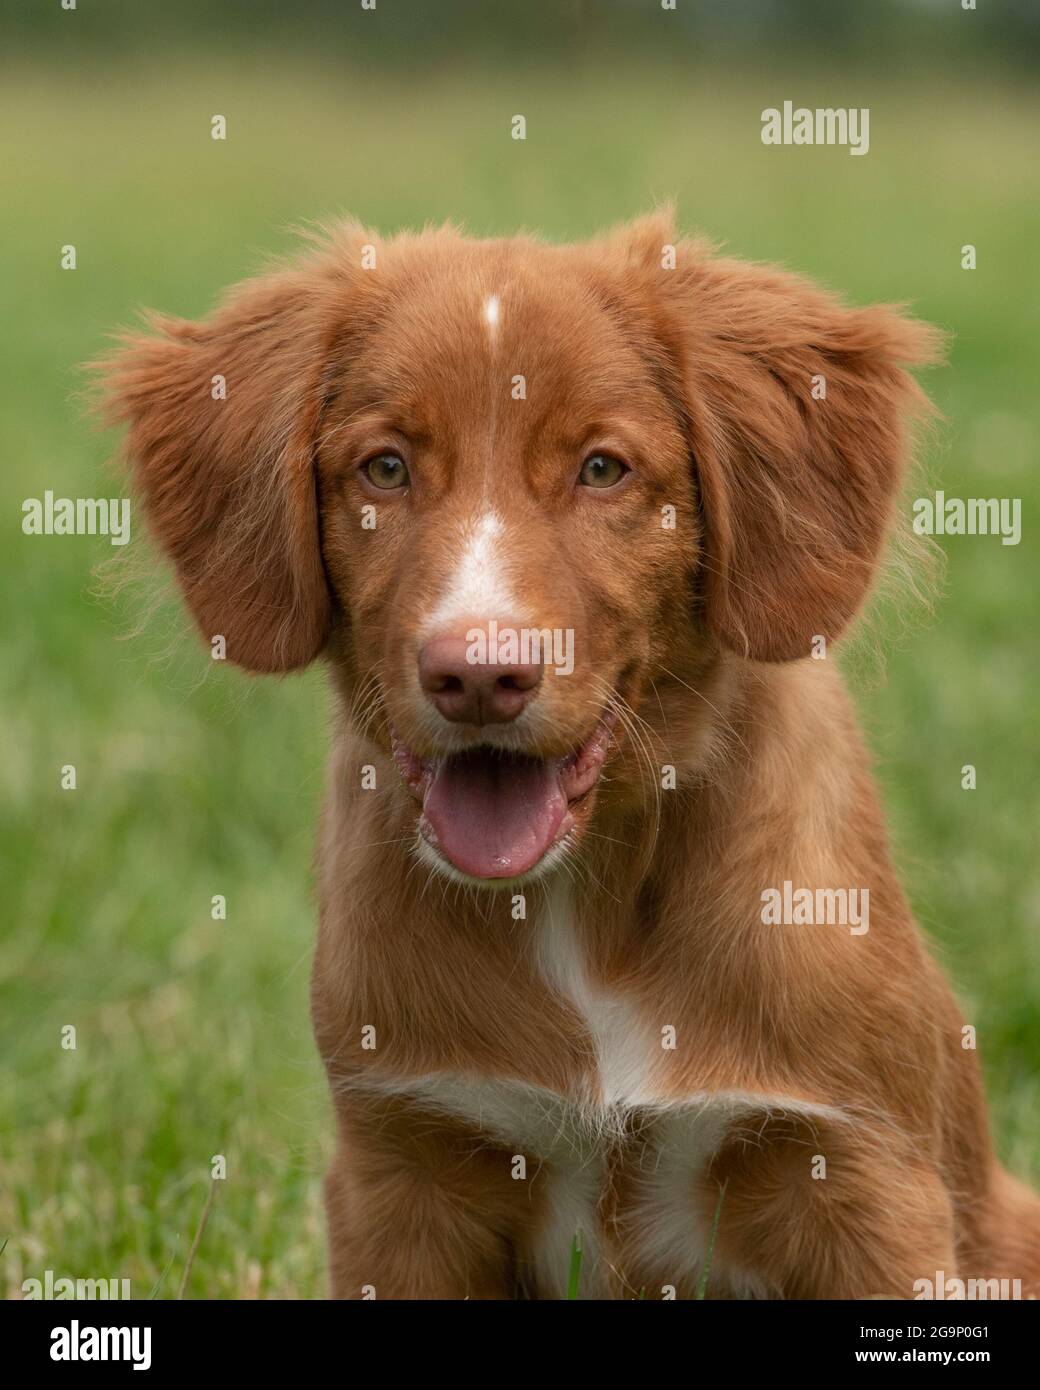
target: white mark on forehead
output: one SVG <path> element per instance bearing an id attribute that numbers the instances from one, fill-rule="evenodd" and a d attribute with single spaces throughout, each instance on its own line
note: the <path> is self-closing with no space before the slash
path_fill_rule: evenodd
<path id="1" fill-rule="evenodd" d="M 489 511 L 464 529 L 453 573 L 443 594 L 424 626 L 427 632 L 433 632 L 461 619 L 487 621 L 491 619 L 519 621 L 522 617 L 518 604 L 509 586 L 504 564 L 501 544 L 505 531 L 504 523 L 493 511 Z"/>
<path id="2" fill-rule="evenodd" d="M 485 301 L 483 308 L 483 315 L 491 340 L 495 339 L 500 320 L 500 301 L 498 295 L 491 295 Z"/>

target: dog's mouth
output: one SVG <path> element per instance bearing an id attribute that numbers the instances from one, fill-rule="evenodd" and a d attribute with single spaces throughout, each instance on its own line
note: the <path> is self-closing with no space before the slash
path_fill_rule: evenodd
<path id="1" fill-rule="evenodd" d="M 608 711 L 602 716 L 587 740 L 563 758 L 539 758 L 482 745 L 440 758 L 421 758 L 411 751 L 395 730 L 391 730 L 393 756 L 408 787 L 422 804 L 418 830 L 426 842 L 461 873 L 477 879 L 511 879 L 529 872 L 574 829 L 577 806 L 597 784 L 607 755 L 616 716 Z"/>

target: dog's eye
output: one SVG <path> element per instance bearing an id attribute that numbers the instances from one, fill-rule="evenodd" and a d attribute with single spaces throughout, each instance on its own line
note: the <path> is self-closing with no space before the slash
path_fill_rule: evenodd
<path id="1" fill-rule="evenodd" d="M 613 456 L 602 454 L 591 455 L 583 464 L 579 476 L 579 480 L 583 486 L 600 489 L 614 487 L 629 471 L 625 464 Z"/>
<path id="2" fill-rule="evenodd" d="M 383 453 L 373 458 L 363 465 L 362 471 L 373 485 L 383 490 L 391 490 L 403 488 L 409 482 L 409 475 L 405 463 L 398 455 L 391 453 Z"/>

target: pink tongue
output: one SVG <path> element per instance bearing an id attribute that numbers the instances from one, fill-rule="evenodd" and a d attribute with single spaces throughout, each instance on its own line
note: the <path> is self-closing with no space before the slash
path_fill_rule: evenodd
<path id="1" fill-rule="evenodd" d="M 436 845 L 456 867 L 473 877 L 502 878 L 522 874 L 534 866 L 551 846 L 567 809 L 567 799 L 560 785 L 558 770 L 551 761 L 499 757 L 485 751 L 448 760 L 437 769 L 424 801 L 424 814 Z"/>

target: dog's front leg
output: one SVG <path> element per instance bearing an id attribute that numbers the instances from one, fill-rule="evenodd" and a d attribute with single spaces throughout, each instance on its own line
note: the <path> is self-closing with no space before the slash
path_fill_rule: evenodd
<path id="1" fill-rule="evenodd" d="M 937 1271 L 957 1275 L 953 1204 L 936 1166 L 905 1135 L 787 1119 L 769 1122 L 751 1143 L 745 1137 L 729 1144 L 717 1157 L 702 1199 L 702 1219 L 707 1219 L 710 1195 L 724 1189 L 718 1246 L 721 1263 L 756 1271 L 769 1289 L 783 1297 L 806 1299 L 849 1299 L 875 1295 L 916 1296 L 922 1280 L 935 1281 Z"/>
<path id="2" fill-rule="evenodd" d="M 509 1156 L 433 1115 L 387 1109 L 380 1119 L 369 1107 L 341 1118 L 343 1138 L 325 1180 L 325 1199 L 328 1229 L 331 1296 L 338 1299 L 510 1299 L 517 1295 L 515 1251 L 530 1211 L 521 1185 L 511 1181 Z"/>

